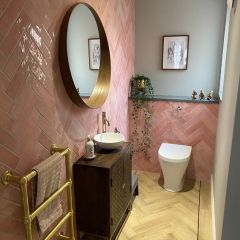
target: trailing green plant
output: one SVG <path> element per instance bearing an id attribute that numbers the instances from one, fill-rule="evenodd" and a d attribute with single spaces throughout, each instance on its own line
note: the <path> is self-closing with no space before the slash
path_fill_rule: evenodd
<path id="1" fill-rule="evenodd" d="M 152 120 L 152 116 L 153 112 L 152 107 L 150 103 L 150 101 L 138 98 L 132 98 L 133 108 L 132 116 L 133 120 L 133 140 L 132 138 L 133 144 L 133 151 L 134 153 L 141 152 L 143 153 L 145 158 L 148 160 L 151 158 L 149 151 L 151 148 L 152 140 L 150 135 L 150 131 Z M 143 127 L 142 125 L 143 122 Z"/>
<path id="2" fill-rule="evenodd" d="M 131 88 L 131 95 L 133 106 L 132 119 L 133 117 L 133 128 L 132 132 L 133 136 L 133 153 L 142 152 L 147 160 L 151 158 L 149 151 L 151 147 L 152 141 L 150 135 L 150 131 L 152 119 L 152 107 L 150 103 L 149 98 L 153 98 L 154 92 L 151 82 L 149 78 L 143 75 L 137 75 L 131 78 L 130 84 Z M 143 129 L 139 129 L 142 124 L 143 122 Z"/>

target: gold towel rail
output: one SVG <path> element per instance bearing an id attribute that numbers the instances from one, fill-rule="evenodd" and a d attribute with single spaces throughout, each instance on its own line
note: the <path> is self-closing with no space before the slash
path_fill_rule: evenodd
<path id="1" fill-rule="evenodd" d="M 24 213 L 25 232 L 27 240 L 32 240 L 32 228 L 31 223 L 37 216 L 40 213 L 61 193 L 62 193 L 66 188 L 67 192 L 68 212 L 61 218 L 57 224 L 48 234 L 43 240 L 49 240 L 54 237 L 60 240 L 75 240 L 74 227 L 74 217 L 73 206 L 72 201 L 73 203 L 71 172 L 71 162 L 70 158 L 71 152 L 69 148 L 59 148 L 54 143 L 51 147 L 51 154 L 58 152 L 63 156 L 65 156 L 66 174 L 66 182 L 56 191 L 48 198 L 41 204 L 31 213 L 30 210 L 29 205 L 27 188 L 27 184 L 31 179 L 37 175 L 37 171 L 33 170 L 28 174 L 24 176 L 14 176 L 10 171 L 6 171 L 2 176 L 1 180 L 4 185 L 8 185 L 10 183 L 16 183 L 20 185 L 23 205 Z M 61 227 L 69 219 L 70 233 L 70 237 L 65 236 L 61 233 L 57 233 Z"/>

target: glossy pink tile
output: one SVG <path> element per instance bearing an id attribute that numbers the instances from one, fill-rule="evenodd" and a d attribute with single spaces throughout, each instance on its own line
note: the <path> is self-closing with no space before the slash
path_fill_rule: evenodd
<path id="1" fill-rule="evenodd" d="M 73 152 L 72 156 L 74 162 L 83 154 L 85 141 L 88 134 L 94 135 L 101 130 L 101 111 L 106 111 L 111 123 L 110 131 L 117 127 L 127 138 L 128 134 L 128 118 L 127 114 L 128 90 L 128 83 L 134 71 L 134 0 L 123 1 L 95 0 L 86 0 L 98 13 L 104 25 L 110 46 L 112 67 L 111 82 L 111 89 L 107 100 L 102 108 L 95 110 L 84 108 L 80 108 L 72 103 L 65 90 L 61 76 L 58 62 L 59 34 L 62 19 L 68 8 L 79 1 L 75 0 L 60 0 L 56 1 L 42 0 L 1 0 L 0 5 L 0 170 L 11 168 L 21 174 L 30 171 L 31 167 L 49 155 L 50 144 L 55 143 L 61 146 L 69 146 Z M 0 185 L 0 203 L 6 207 L 0 215 L 0 239 L 18 240 L 25 239 L 23 229 L 23 220 L 19 220 L 19 209 L 12 204 L 12 198 L 16 199 L 16 204 L 20 204 L 20 195 L 16 198 L 17 193 L 10 187 L 3 189 Z M 38 239 L 35 231 L 33 239 Z M 13 234 L 12 228 L 16 229 Z M 17 220 L 14 215 L 16 212 Z"/>

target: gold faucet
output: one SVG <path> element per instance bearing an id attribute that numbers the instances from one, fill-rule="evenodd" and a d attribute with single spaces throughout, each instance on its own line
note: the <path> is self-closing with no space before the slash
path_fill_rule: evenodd
<path id="1" fill-rule="evenodd" d="M 106 117 L 106 112 L 102 112 L 102 132 L 105 133 L 106 133 L 106 127 L 107 129 L 106 125 L 106 123 L 109 127 L 110 125 L 109 119 L 108 121 Z"/>

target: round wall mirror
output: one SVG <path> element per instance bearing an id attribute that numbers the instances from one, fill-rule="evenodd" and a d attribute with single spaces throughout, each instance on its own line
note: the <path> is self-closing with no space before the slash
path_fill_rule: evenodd
<path id="1" fill-rule="evenodd" d="M 109 91 L 111 75 L 110 53 L 106 35 L 103 26 L 99 17 L 95 11 L 90 5 L 84 3 L 80 3 L 73 6 L 67 11 L 62 24 L 60 35 L 60 41 L 59 58 L 62 76 L 65 87 L 69 96 L 78 106 L 82 106 L 83 103 L 90 108 L 99 108 L 105 101 Z"/>

